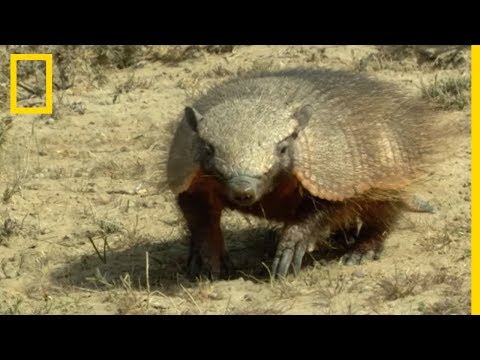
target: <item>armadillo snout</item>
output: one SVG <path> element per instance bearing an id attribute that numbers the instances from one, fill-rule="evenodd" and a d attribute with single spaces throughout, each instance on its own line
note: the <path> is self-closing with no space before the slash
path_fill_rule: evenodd
<path id="1" fill-rule="evenodd" d="M 228 190 L 228 195 L 230 200 L 241 206 L 250 206 L 258 200 L 258 190 L 259 180 L 251 177 L 245 176 L 238 176 L 233 178 L 232 178 L 227 182 Z"/>

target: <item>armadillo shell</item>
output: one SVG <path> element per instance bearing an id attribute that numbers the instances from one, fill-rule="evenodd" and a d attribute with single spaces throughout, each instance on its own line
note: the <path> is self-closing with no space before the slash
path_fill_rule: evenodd
<path id="1" fill-rule="evenodd" d="M 430 127 L 432 120 L 424 104 L 406 96 L 386 84 L 355 74 L 323 70 L 289 70 L 261 75 L 263 81 L 249 85 L 258 92 L 255 96 L 269 96 L 284 97 L 287 103 L 294 103 L 300 106 L 309 105 L 313 108 L 312 115 L 305 128 L 300 131 L 294 144 L 293 172 L 305 189 L 315 196 L 328 200 L 339 201 L 361 195 L 376 196 L 392 190 L 400 190 L 415 180 L 422 165 L 422 155 L 427 152 L 435 134 Z M 183 119 L 174 136 L 167 166 L 169 187 L 176 193 L 186 191 L 199 169 L 195 156 L 199 139 Z M 238 96 L 245 91 L 240 78 L 220 86 L 194 106 L 204 113 L 207 107 L 230 96 Z"/>
<path id="2" fill-rule="evenodd" d="M 365 194 L 375 195 L 375 191 L 381 193 L 386 190 L 400 190 L 412 182 L 418 174 L 421 167 L 421 156 L 424 150 L 421 138 L 424 133 L 426 119 L 416 119 L 414 114 L 418 115 L 422 113 L 421 107 L 399 106 L 393 102 L 386 101 L 386 104 L 378 103 L 377 107 L 369 107 L 356 103 L 359 107 L 355 113 L 340 113 L 338 109 L 348 109 L 345 103 L 327 110 L 328 115 L 323 117 L 319 111 L 315 112 L 307 127 L 299 135 L 295 143 L 294 174 L 305 188 L 313 195 L 330 201 L 339 201 Z M 373 102 L 371 98 L 365 100 L 366 104 Z M 384 111 L 387 106 L 392 111 Z"/>
<path id="3" fill-rule="evenodd" d="M 176 194 L 186 191 L 189 187 L 193 179 L 199 171 L 199 165 L 194 156 L 195 156 L 198 138 L 186 121 L 184 117 L 176 130 L 172 143 L 171 148 L 167 162 L 167 179 L 168 185 L 172 191 Z"/>

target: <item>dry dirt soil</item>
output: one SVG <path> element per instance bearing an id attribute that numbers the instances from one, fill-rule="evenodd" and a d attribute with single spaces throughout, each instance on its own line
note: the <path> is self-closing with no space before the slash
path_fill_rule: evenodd
<path id="1" fill-rule="evenodd" d="M 0 55 L 0 314 L 466 314 L 470 312 L 470 48 L 453 48 L 354 46 L 202 46 L 55 47 L 1 46 Z M 428 98 L 438 106 L 439 118 L 458 124 L 461 134 L 456 136 L 449 156 L 438 164 L 429 181 L 419 189 L 419 194 L 434 206 L 435 214 L 406 213 L 387 240 L 382 259 L 361 265 L 343 266 L 335 259 L 327 261 L 314 256 L 299 276 L 273 281 L 268 274 L 274 248 L 268 225 L 261 220 L 227 212 L 222 220 L 227 245 L 237 269 L 236 277 L 228 281 L 188 281 L 185 274 L 188 243 L 183 221 L 170 191 L 158 186 L 162 177 L 161 161 L 167 140 L 169 124 L 177 119 L 192 96 L 209 86 L 250 69 L 276 69 L 296 66 L 341 69 L 362 72 L 399 84 L 406 90 Z M 8 97 L 8 54 L 14 52 L 54 52 L 54 113 L 50 115 L 10 115 Z M 43 101 L 43 70 L 40 64 L 22 63 L 19 67 L 19 106 L 40 106 Z"/>

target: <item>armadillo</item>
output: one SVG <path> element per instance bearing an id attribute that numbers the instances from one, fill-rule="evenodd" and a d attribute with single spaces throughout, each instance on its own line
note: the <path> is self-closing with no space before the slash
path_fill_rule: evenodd
<path id="1" fill-rule="evenodd" d="M 167 181 L 186 220 L 191 237 L 187 269 L 191 276 L 207 274 L 213 277 L 228 277 L 233 269 L 224 244 L 220 222 L 222 210 L 232 209 L 282 223 L 275 256 L 272 262 L 272 275 L 277 277 L 300 271 L 305 253 L 332 239 L 346 239 L 347 247 L 341 259 L 345 264 L 360 263 L 366 259 L 377 259 L 383 248 L 384 241 L 396 222 L 402 210 L 431 212 L 430 204 L 417 199 L 408 189 L 426 173 L 426 155 L 431 153 L 434 136 L 431 126 L 434 122 L 432 110 L 420 100 L 406 95 L 392 84 L 357 73 L 324 69 L 291 69 L 238 76 L 209 89 L 186 107 L 175 131 L 169 148 L 167 164 Z"/>

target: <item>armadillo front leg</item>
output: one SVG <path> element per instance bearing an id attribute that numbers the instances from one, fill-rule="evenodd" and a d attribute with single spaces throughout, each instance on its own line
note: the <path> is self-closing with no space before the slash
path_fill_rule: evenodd
<path id="1" fill-rule="evenodd" d="M 208 194 L 200 192 L 195 193 L 183 193 L 178 196 L 178 203 L 188 224 L 188 227 L 191 235 L 190 242 L 190 251 L 187 265 L 189 277 L 195 278 L 201 275 L 205 275 L 213 279 L 220 278 L 225 278 L 229 276 L 231 271 L 231 265 L 225 249 L 223 237 L 220 225 L 221 209 L 218 204 L 212 201 Z"/>
<path id="2" fill-rule="evenodd" d="M 324 221 L 322 221 L 323 216 L 320 214 L 316 214 L 297 224 L 286 224 L 281 233 L 272 267 L 272 277 L 285 277 L 288 273 L 291 266 L 295 274 L 299 274 L 305 253 L 313 251 L 318 243 L 327 242 L 330 235 L 330 226 Z"/>

